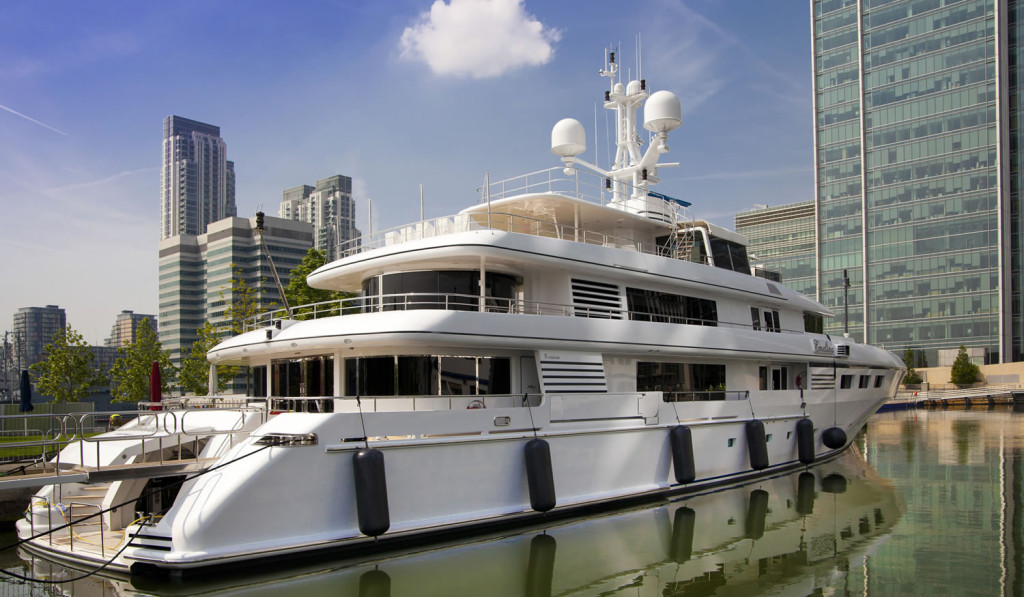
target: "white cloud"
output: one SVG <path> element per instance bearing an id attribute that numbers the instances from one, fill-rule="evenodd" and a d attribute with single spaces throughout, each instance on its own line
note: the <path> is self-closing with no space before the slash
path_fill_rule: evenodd
<path id="1" fill-rule="evenodd" d="M 424 61 L 434 74 L 480 78 L 494 77 L 519 67 L 546 64 L 554 55 L 554 44 L 560 39 L 561 31 L 545 26 L 526 11 L 522 0 L 435 0 L 429 12 L 421 14 L 417 23 L 405 29 L 401 38 L 401 54 L 403 58 Z"/>

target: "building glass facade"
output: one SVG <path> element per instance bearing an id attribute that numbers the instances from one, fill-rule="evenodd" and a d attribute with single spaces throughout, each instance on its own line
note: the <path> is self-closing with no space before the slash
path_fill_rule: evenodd
<path id="1" fill-rule="evenodd" d="M 1010 278 L 1002 262 L 1011 254 L 1008 224 L 1011 175 L 1005 141 L 1000 139 L 1018 128 L 1005 106 L 1015 84 L 1001 64 L 1007 50 L 1012 10 L 1001 9 L 996 0 L 811 0 L 814 41 L 816 196 L 820 301 L 838 313 L 842 308 L 844 271 L 849 276 L 850 332 L 857 339 L 898 351 L 909 348 L 923 352 L 933 362 L 936 351 L 961 346 L 985 348 L 987 363 L 1018 358 L 1020 333 L 1010 334 Z M 825 331 L 841 333 L 841 318 L 836 318 Z"/>
<path id="2" fill-rule="evenodd" d="M 169 350 L 173 365 L 178 366 L 198 338 L 197 331 L 208 321 L 216 327 L 223 328 L 227 303 L 237 298 L 232 295 L 232 279 L 238 276 L 249 289 L 255 289 L 256 299 L 262 309 L 280 308 L 284 304 L 274 282 L 268 257 L 272 258 L 283 286 L 288 287 L 291 270 L 298 266 L 313 243 L 313 230 L 308 224 L 270 217 L 265 217 L 264 230 L 265 252 L 255 231 L 256 218 L 245 219 L 233 217 L 210 224 L 205 234 L 177 236 L 160 241 L 159 257 L 160 313 L 159 338 L 163 349 Z M 245 390 L 244 379 L 232 389 L 237 392 Z"/>
<path id="3" fill-rule="evenodd" d="M 748 252 L 751 258 L 751 264 L 756 268 L 761 267 L 779 274 L 781 283 L 814 299 L 817 293 L 815 258 L 815 206 L 813 200 L 774 207 L 761 207 L 737 214 L 734 229 L 748 239 Z"/>

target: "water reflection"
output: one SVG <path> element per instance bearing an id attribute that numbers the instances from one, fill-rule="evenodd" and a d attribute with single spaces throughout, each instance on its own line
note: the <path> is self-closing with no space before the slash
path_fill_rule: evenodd
<path id="1" fill-rule="evenodd" d="M 870 420 L 863 445 L 868 460 L 881 475 L 889 479 L 906 504 L 905 514 L 882 549 L 872 555 L 865 568 L 849 571 L 850 583 L 863 586 L 863 594 L 936 595 L 1024 595 L 1024 419 L 1019 411 L 999 409 L 925 410 L 877 415 Z"/>
<path id="2" fill-rule="evenodd" d="M 690 595 L 786 593 L 809 594 L 821 590 L 852 567 L 862 565 L 866 553 L 889 534 L 901 516 L 900 499 L 892 487 L 865 464 L 863 455 L 854 449 L 835 461 L 804 471 L 735 488 L 596 516 L 562 521 L 546 526 L 373 558 L 364 562 L 320 562 L 305 568 L 284 568 L 273 574 L 238 574 L 176 584 L 143 579 L 91 581 L 63 585 L 66 594 L 265 595 L 277 597 L 282 594 L 394 596 L 417 595 Z M 33 574 L 54 577 L 75 573 L 29 558 Z"/>

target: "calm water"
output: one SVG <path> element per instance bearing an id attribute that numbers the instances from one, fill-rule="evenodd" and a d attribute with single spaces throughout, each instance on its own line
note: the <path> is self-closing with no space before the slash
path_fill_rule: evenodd
<path id="1" fill-rule="evenodd" d="M 745 595 L 1024 595 L 1024 414 L 1007 410 L 911 411 L 876 415 L 853 449 L 837 460 L 800 472 L 736 488 L 467 541 L 378 557 L 366 562 L 339 561 L 285 568 L 263 575 L 251 573 L 177 585 L 154 585 L 96 578 L 49 587 L 40 584 L 0 583 L 0 595 L 309 595 L 396 596 L 451 595 L 545 596 L 549 595 L 654 596 Z M 79 573 L 13 554 L 0 554 L 0 567 L 40 578 L 66 578 Z"/>

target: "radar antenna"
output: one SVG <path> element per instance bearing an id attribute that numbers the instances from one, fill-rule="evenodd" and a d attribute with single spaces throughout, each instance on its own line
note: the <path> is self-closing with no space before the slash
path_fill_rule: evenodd
<path id="1" fill-rule="evenodd" d="M 615 51 L 606 48 L 605 67 L 598 74 L 609 79 L 609 89 L 604 92 L 604 108 L 615 113 L 616 125 L 615 143 L 616 153 L 609 169 L 605 170 L 578 157 L 586 148 L 584 127 L 577 120 L 568 118 L 558 122 L 552 131 L 552 151 L 561 157 L 568 175 L 573 168 L 584 168 L 609 180 L 613 195 L 612 205 L 624 208 L 631 203 L 630 211 L 651 212 L 640 204 L 647 204 L 649 185 L 661 182 L 657 175 L 659 168 L 680 165 L 676 163 L 659 163 L 660 155 L 669 152 L 668 134 L 682 124 L 680 102 L 673 92 L 663 91 L 648 93 L 645 79 L 631 80 L 626 86 L 618 79 L 620 70 Z M 642 149 L 644 141 L 638 130 L 638 110 L 644 106 L 643 127 L 654 134 L 645 152 Z"/>

